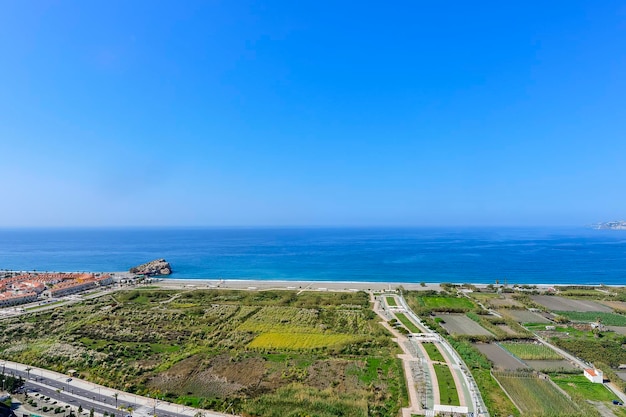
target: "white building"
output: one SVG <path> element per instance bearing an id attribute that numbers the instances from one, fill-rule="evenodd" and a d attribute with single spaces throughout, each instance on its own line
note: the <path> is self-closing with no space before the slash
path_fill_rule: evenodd
<path id="1" fill-rule="evenodd" d="M 592 382 L 597 383 L 603 383 L 603 373 L 601 370 L 588 368 L 590 369 L 584 369 L 584 376 Z"/>

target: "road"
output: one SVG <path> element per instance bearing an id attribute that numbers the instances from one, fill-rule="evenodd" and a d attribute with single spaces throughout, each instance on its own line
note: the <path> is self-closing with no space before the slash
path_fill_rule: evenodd
<path id="1" fill-rule="evenodd" d="M 25 388 L 30 392 L 37 392 L 51 398 L 50 403 L 45 405 L 51 406 L 54 400 L 72 405 L 77 409 L 80 404 L 87 415 L 92 407 L 95 413 L 102 414 L 106 413 L 121 416 L 130 414 L 136 417 L 156 416 L 161 417 L 192 417 L 201 412 L 206 417 L 231 417 L 232 415 L 197 409 L 167 402 L 157 399 L 139 396 L 101 386 L 76 378 L 70 378 L 66 375 L 13 362 L 3 361 L 0 364 L 5 374 L 19 376 L 25 379 Z M 40 399 L 36 401 L 42 406 Z M 133 412 L 126 411 L 129 407 Z"/>

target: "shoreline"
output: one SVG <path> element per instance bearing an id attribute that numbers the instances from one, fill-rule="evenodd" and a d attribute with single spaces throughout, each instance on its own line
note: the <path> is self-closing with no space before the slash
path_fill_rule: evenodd
<path id="1" fill-rule="evenodd" d="M 491 283 L 466 281 L 462 282 L 429 282 L 425 281 L 415 282 L 385 281 L 343 281 L 300 279 L 240 279 L 230 278 L 226 279 L 220 278 L 172 278 L 165 276 L 152 276 L 152 285 L 157 285 L 166 288 L 193 288 L 214 289 L 218 288 L 256 290 L 263 290 L 274 289 L 332 291 L 371 290 L 379 290 L 384 291 L 395 290 L 399 287 L 409 290 L 429 290 L 442 291 L 441 284 L 463 285 L 468 284 L 481 288 L 497 284 Z M 625 285 L 611 284 L 548 283 L 527 283 L 523 284 L 507 284 L 510 289 L 513 285 L 524 286 L 536 286 L 538 290 L 546 290 L 550 288 L 569 286 L 589 287 L 590 288 L 600 287 L 619 288 Z M 127 271 L 97 272 L 92 272 L 94 274 L 110 274 L 116 279 L 128 279 L 137 276 Z M 21 270 L 17 271 L 4 271 L 8 273 L 76 273 L 76 271 L 52 271 Z M 501 283 L 496 286 L 505 285 Z"/>

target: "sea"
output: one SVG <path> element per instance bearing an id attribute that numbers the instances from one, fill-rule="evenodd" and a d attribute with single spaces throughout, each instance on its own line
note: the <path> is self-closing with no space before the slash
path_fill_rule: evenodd
<path id="1" fill-rule="evenodd" d="M 581 228 L 448 228 L 159 228 L 71 229 L 0 229 L 0 270 L 71 271 L 127 271 L 130 267 L 158 258 L 165 258 L 173 267 L 172 279 L 237 279 L 417 283 L 422 282 L 536 284 L 626 285 L 626 231 Z"/>

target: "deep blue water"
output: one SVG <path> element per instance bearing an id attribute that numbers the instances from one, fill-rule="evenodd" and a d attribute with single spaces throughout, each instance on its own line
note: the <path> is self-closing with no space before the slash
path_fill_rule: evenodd
<path id="1" fill-rule="evenodd" d="M 134 265 L 160 257 L 166 258 L 174 268 L 173 278 L 275 279 L 297 280 L 416 282 L 462 282 L 489 283 L 497 280 L 510 283 L 561 283 L 626 285 L 626 231 L 613 231 L 584 229 L 494 228 L 374 228 L 352 229 L 348 228 L 282 229 L 206 228 L 193 229 L 0 229 L 0 269 L 51 271 L 123 271 Z"/>

